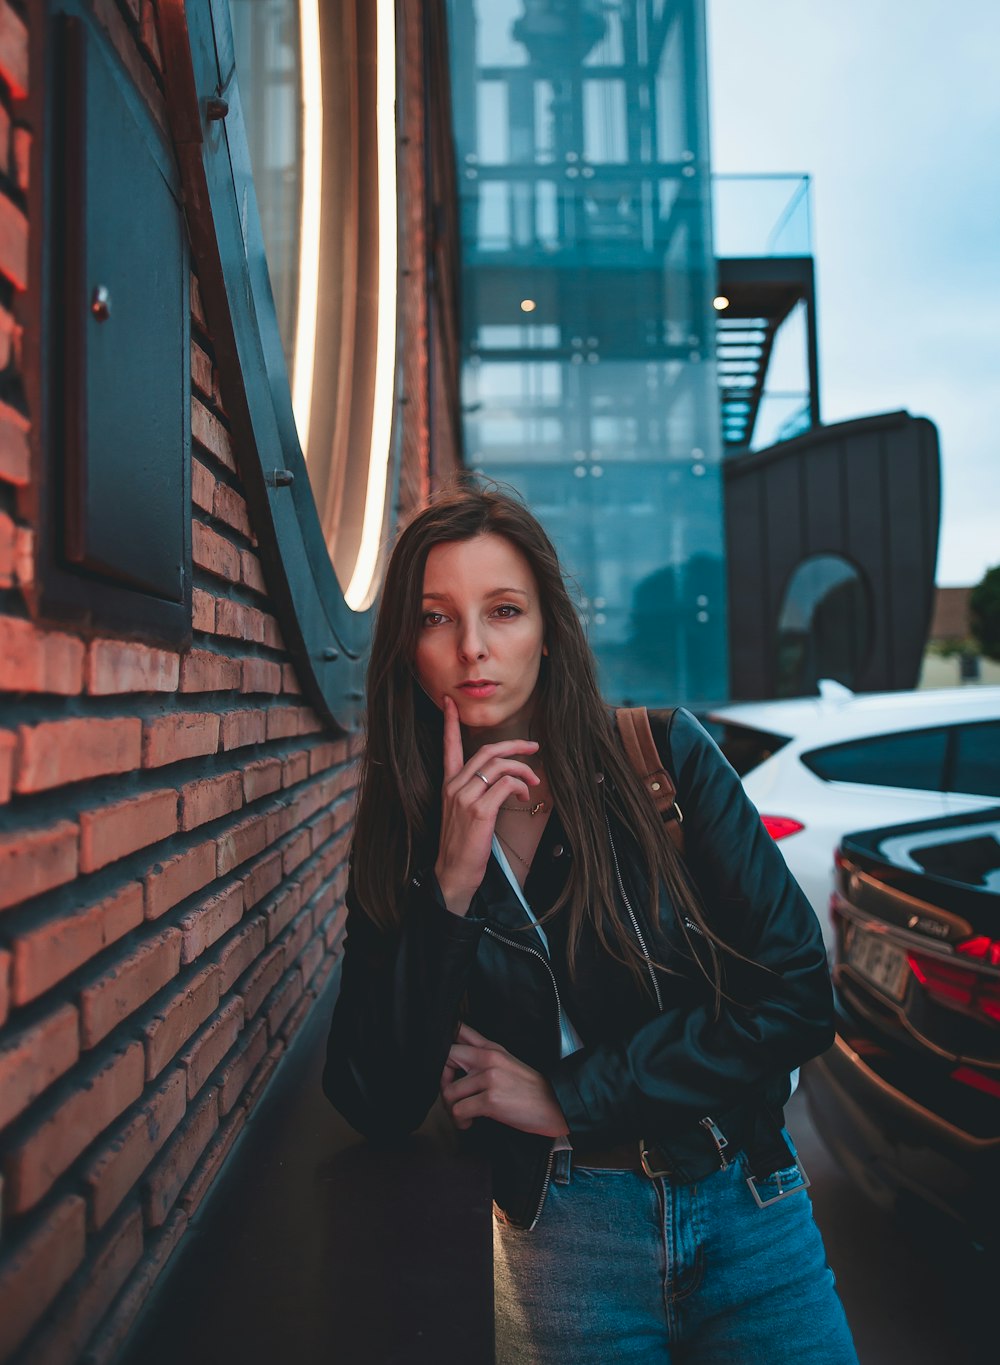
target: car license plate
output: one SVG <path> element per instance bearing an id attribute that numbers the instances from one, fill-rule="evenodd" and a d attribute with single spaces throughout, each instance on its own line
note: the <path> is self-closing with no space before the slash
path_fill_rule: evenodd
<path id="1" fill-rule="evenodd" d="M 884 935 L 857 929 L 852 937 L 847 953 L 849 964 L 881 991 L 899 1002 L 904 998 L 909 972 L 909 966 L 905 953 L 889 941 Z"/>

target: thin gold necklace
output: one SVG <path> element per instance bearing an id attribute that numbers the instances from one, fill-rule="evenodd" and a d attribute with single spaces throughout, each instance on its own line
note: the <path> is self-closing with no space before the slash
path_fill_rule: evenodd
<path id="1" fill-rule="evenodd" d="M 530 870 L 531 865 L 530 861 L 526 859 L 511 846 L 508 841 L 495 830 L 496 835 L 501 844 L 511 853 L 517 858 L 526 869 Z"/>
<path id="2" fill-rule="evenodd" d="M 498 809 L 511 813 L 527 814 L 533 816 L 548 809 L 546 800 L 539 800 L 526 809 L 524 806 L 511 806 L 503 805 Z"/>

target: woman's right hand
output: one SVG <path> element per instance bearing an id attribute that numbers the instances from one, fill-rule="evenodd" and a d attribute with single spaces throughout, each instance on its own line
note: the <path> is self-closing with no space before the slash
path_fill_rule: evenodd
<path id="1" fill-rule="evenodd" d="M 447 694 L 443 699 L 444 731 L 444 777 L 441 833 L 438 857 L 434 871 L 448 911 L 464 917 L 484 875 L 491 850 L 495 823 L 500 806 L 512 796 L 523 801 L 530 800 L 531 787 L 539 785 L 540 779 L 529 766 L 515 756 L 534 754 L 539 748 L 537 741 L 519 739 L 486 744 L 465 761 L 457 704 Z"/>

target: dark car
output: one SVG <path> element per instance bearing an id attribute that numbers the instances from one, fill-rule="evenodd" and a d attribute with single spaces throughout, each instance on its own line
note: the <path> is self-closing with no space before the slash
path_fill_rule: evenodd
<path id="1" fill-rule="evenodd" d="M 830 904 L 836 931 L 834 975 L 839 1016 L 836 1046 L 805 1069 L 803 1082 L 812 1116 L 820 1135 L 855 1181 L 885 1207 L 938 1211 L 944 1224 L 993 1254 L 1000 1250 L 1000 806 L 979 812 L 845 835 L 836 854 L 835 890 Z"/>

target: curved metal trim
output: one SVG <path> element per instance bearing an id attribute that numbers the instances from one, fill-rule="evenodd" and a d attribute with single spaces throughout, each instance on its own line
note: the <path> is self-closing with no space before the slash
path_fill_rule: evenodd
<path id="1" fill-rule="evenodd" d="M 228 0 L 162 0 L 159 7 L 168 115 L 180 165 L 190 237 L 232 431 L 240 456 L 240 468 L 267 579 L 281 628 L 308 700 L 340 731 L 350 731 L 358 724 L 373 612 L 354 613 L 347 605 L 329 557 L 294 420 L 287 370 L 270 286 L 238 86 Z M 398 326 L 390 499 L 399 463 L 400 344 Z"/>

